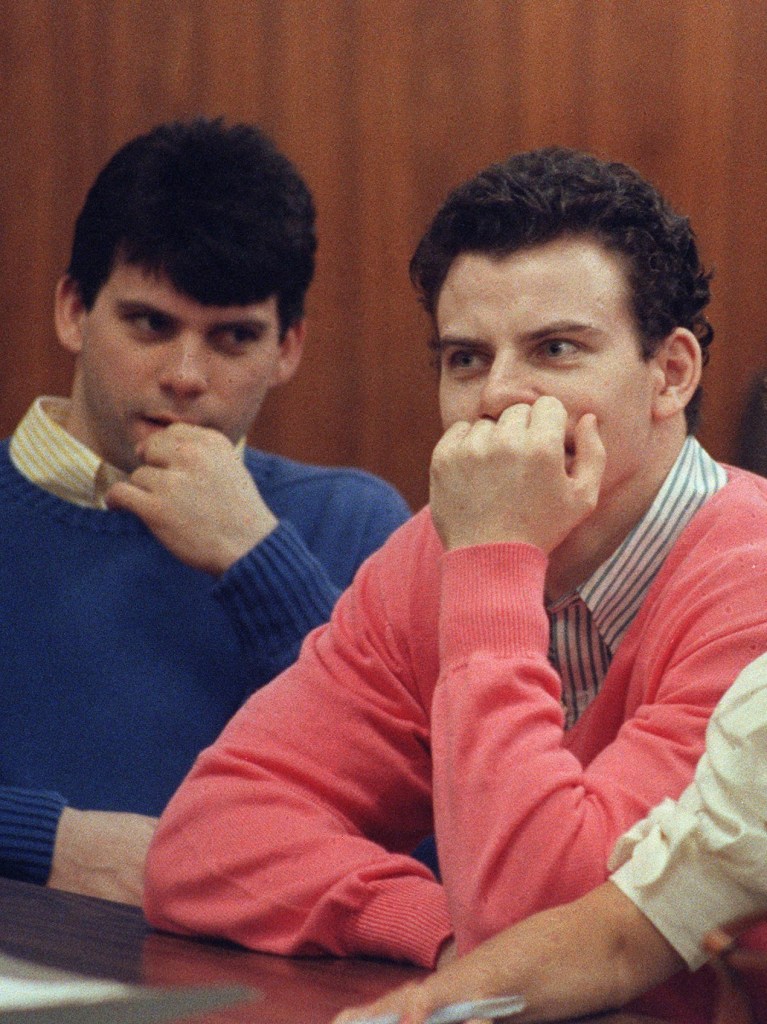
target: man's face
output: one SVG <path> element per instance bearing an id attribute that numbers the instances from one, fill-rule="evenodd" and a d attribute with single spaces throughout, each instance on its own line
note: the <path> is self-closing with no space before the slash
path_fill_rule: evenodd
<path id="1" fill-rule="evenodd" d="M 76 285 L 66 277 L 59 284 L 56 297 L 56 324 L 60 342 L 77 357 L 70 412 L 65 425 L 72 434 L 113 465 L 131 473 L 140 462 L 136 449 L 153 433 L 176 421 L 217 429 L 235 443 L 246 434 L 255 419 L 268 390 L 292 377 L 299 363 L 303 340 L 303 323 L 289 328 L 281 341 L 276 297 L 244 306 L 205 306 L 178 292 L 165 277 L 147 274 L 141 267 L 118 263 L 89 311 L 82 305 Z"/>
<path id="2" fill-rule="evenodd" d="M 599 500 L 637 490 L 653 461 L 654 400 L 664 380 L 657 358 L 643 360 L 637 330 L 630 309 L 625 274 L 618 258 L 590 239 L 562 238 L 497 259 L 467 252 L 456 258 L 444 282 L 436 308 L 440 371 L 439 399 L 444 428 L 462 420 L 473 422 L 484 417 L 495 421 L 506 408 L 517 403 L 531 404 L 542 395 L 556 396 L 567 410 L 566 462 L 571 461 L 573 428 L 583 413 L 594 413 L 608 459 Z"/>

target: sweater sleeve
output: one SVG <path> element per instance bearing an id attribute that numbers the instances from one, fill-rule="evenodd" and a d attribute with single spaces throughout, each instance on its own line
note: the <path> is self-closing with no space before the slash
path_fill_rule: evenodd
<path id="1" fill-rule="evenodd" d="M 707 959 L 701 942 L 710 929 L 767 911 L 767 886 L 764 872 L 767 850 L 767 654 L 745 668 L 713 713 L 706 735 L 706 751 L 696 769 L 694 780 L 677 801 L 666 799 L 619 840 L 610 860 L 613 882 L 640 908 L 694 971 Z"/>
<path id="2" fill-rule="evenodd" d="M 763 537 L 724 552 L 712 548 L 692 566 L 671 570 L 622 642 L 600 694 L 570 733 L 564 733 L 560 679 L 547 660 L 547 625 L 543 601 L 545 562 L 541 552 L 514 545 L 460 550 L 444 555 L 440 620 L 441 671 L 432 706 L 435 820 L 440 863 L 459 949 L 463 952 L 496 931 L 541 909 L 575 899 L 606 879 L 609 854 L 620 835 L 666 796 L 677 797 L 690 781 L 703 748 L 706 723 L 719 698 L 743 667 L 767 647 L 767 550 Z"/>
<path id="3" fill-rule="evenodd" d="M 56 835 L 61 814 L 66 802 L 63 797 L 54 792 L 30 790 L 3 785 L 0 789 L 0 873 L 4 877 L 40 884 L 47 883 L 50 872 Z"/>
<path id="4" fill-rule="evenodd" d="M 427 712 L 413 678 L 408 650 L 396 639 L 379 591 L 374 555 L 338 603 L 330 623 L 309 636 L 297 663 L 251 698 L 212 747 L 203 753 L 164 813 L 147 861 L 145 911 L 155 926 L 185 933 L 224 937 L 254 949 L 281 954 L 370 955 L 432 966 L 451 930 L 443 891 L 429 870 L 407 853 L 432 829 Z M 399 577 L 391 585 L 402 591 Z"/>
<path id="5" fill-rule="evenodd" d="M 348 473 L 347 488 L 338 488 L 343 497 L 341 509 L 337 494 L 328 495 L 325 516 L 334 521 L 324 523 L 313 552 L 299 529 L 285 516 L 269 535 L 229 569 L 216 586 L 214 593 L 230 616 L 251 669 L 252 689 L 257 689 L 275 677 L 295 661 L 304 639 L 311 630 L 327 621 L 341 591 L 349 585 L 362 562 L 385 542 L 393 531 L 409 518 L 409 509 L 398 493 L 382 481 L 368 475 Z"/>
<path id="6" fill-rule="evenodd" d="M 285 519 L 270 534 L 230 568 L 216 588 L 216 596 L 229 611 L 243 649 L 255 674 L 254 689 L 272 679 L 295 660 L 305 636 L 315 627 L 327 621 L 339 594 L 322 563 L 311 553 L 293 525 Z"/>

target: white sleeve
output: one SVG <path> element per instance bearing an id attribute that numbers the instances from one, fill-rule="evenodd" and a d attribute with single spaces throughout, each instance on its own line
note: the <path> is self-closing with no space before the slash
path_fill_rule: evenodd
<path id="1" fill-rule="evenodd" d="M 609 863 L 613 882 L 637 905 L 693 969 L 707 960 L 700 943 L 710 929 L 743 916 L 767 910 L 767 655 L 763 655 L 743 670 L 717 706 L 707 727 L 705 752 L 698 765 L 694 780 L 677 801 L 667 799 L 617 841 Z"/>

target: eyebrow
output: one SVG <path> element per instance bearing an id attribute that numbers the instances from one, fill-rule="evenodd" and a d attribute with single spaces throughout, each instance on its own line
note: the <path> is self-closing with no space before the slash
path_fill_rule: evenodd
<path id="1" fill-rule="evenodd" d="M 436 351 L 440 351 L 449 346 L 476 347 L 487 344 L 478 339 L 456 335 L 451 335 L 441 336 L 434 334 L 430 337 L 429 344 L 430 348 Z"/>
<path id="2" fill-rule="evenodd" d="M 141 300 L 122 299 L 117 301 L 116 306 L 119 314 L 123 316 L 147 314 L 163 318 L 170 324 L 180 323 L 180 318 L 173 313 L 151 303 Z M 236 317 L 215 322 L 209 328 L 207 333 L 246 328 L 259 336 L 267 330 L 269 325 L 268 321 L 260 317 L 243 315 L 242 317 Z"/>
<path id="3" fill-rule="evenodd" d="M 257 335 L 263 334 L 267 330 L 269 325 L 267 321 L 259 317 L 242 316 L 244 317 L 235 318 L 214 323 L 211 327 L 211 331 L 216 331 L 247 328 Z"/>
<path id="4" fill-rule="evenodd" d="M 560 320 L 546 324 L 541 327 L 523 334 L 521 340 L 534 342 L 551 336 L 555 334 L 604 334 L 603 330 L 594 323 L 570 320 Z M 449 346 L 472 347 L 480 347 L 489 343 L 481 337 L 473 337 L 447 333 L 441 336 L 434 335 L 430 342 L 430 347 L 436 351 L 440 351 Z"/>
<path id="5" fill-rule="evenodd" d="M 589 333 L 603 333 L 601 328 L 591 322 L 587 322 L 568 320 L 560 320 L 545 325 L 531 332 L 528 332 L 523 336 L 531 340 L 537 340 L 558 333 L 578 334 Z"/>
<path id="6" fill-rule="evenodd" d="M 172 314 L 152 304 L 142 300 L 118 299 L 116 303 L 116 308 L 121 314 L 132 313 L 150 313 L 166 317 L 171 320 L 175 319 Z"/>

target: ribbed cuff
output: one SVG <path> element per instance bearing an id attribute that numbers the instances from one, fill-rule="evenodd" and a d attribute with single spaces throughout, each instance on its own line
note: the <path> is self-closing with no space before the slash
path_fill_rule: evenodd
<path id="1" fill-rule="evenodd" d="M 443 945 L 453 934 L 444 891 L 438 883 L 424 878 L 408 877 L 388 880 L 369 897 L 364 906 L 346 927 L 342 941 L 347 950 L 411 963 L 433 969 Z"/>
<path id="2" fill-rule="evenodd" d="M 50 874 L 55 840 L 61 813 L 66 803 L 63 797 L 55 792 L 27 790 L 13 787 L 1 787 L 0 792 L 0 873 L 5 877 L 45 885 Z"/>
<path id="3" fill-rule="evenodd" d="M 489 650 L 503 656 L 538 653 L 548 645 L 549 625 L 544 604 L 544 587 L 548 558 L 540 548 L 524 544 L 490 544 L 456 549 L 443 555 L 442 566 L 440 616 L 440 662 L 443 666 L 460 663 L 475 653 Z"/>
<path id="4" fill-rule="evenodd" d="M 276 528 L 246 555 L 232 566 L 217 585 L 215 591 L 217 597 L 233 610 L 244 642 L 256 638 L 259 648 L 266 648 L 269 656 L 279 656 L 284 649 L 286 633 L 302 637 L 329 618 L 337 595 L 324 567 L 310 552 L 291 523 L 281 520 Z"/>

